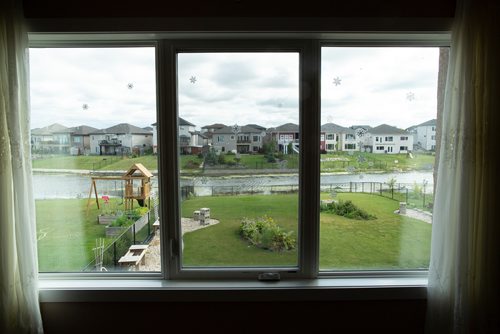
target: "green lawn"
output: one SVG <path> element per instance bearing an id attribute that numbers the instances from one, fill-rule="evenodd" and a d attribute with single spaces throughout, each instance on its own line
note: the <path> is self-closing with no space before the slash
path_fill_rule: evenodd
<path id="1" fill-rule="evenodd" d="M 396 215 L 392 212 L 398 208 L 398 202 L 375 195 L 359 194 L 339 194 L 337 199 L 350 199 L 360 207 L 377 216 L 377 220 L 365 221 L 353 220 L 331 214 L 321 214 L 320 266 L 324 269 L 338 269 L 423 268 L 428 267 L 431 226 L 420 221 Z M 258 196 L 203 197 L 186 200 L 182 206 L 184 216 L 201 207 L 211 207 L 213 218 L 221 220 L 220 224 L 204 229 L 188 233 L 184 237 L 185 248 L 183 261 L 185 266 L 292 265 L 296 263 L 297 255 L 295 251 L 283 253 L 275 253 L 251 246 L 237 235 L 241 217 L 257 217 L 266 214 L 272 217 L 286 230 L 297 231 L 297 195 L 256 195 Z"/>
<path id="2" fill-rule="evenodd" d="M 354 152 L 352 156 L 344 152 L 340 152 L 332 154 L 322 154 L 321 171 L 326 172 L 345 171 L 349 166 L 353 167 L 357 170 L 366 171 L 384 170 L 382 171 L 401 170 L 406 171 L 413 170 L 432 170 L 434 166 L 435 156 L 427 154 L 413 154 L 413 159 L 406 154 L 379 154 L 359 152 Z M 334 161 L 325 161 L 329 159 L 338 159 Z"/>
<path id="3" fill-rule="evenodd" d="M 397 201 L 375 195 L 355 193 L 338 193 L 337 199 L 350 200 L 363 209 L 377 216 L 376 220 L 362 221 L 353 220 L 327 213 L 321 213 L 320 263 L 321 269 L 372 269 L 427 268 L 429 260 L 431 225 L 412 219 L 399 216 L 392 212 L 399 206 Z M 201 197 L 185 200 L 182 204 L 182 216 L 190 217 L 193 211 L 203 207 L 210 207 L 212 218 L 220 220 L 219 224 L 185 234 L 183 265 L 188 266 L 281 266 L 297 264 L 297 250 L 279 253 L 251 246 L 248 242 L 240 238 L 238 230 L 242 217 L 254 218 L 266 215 L 271 216 L 285 231 L 292 231 L 297 238 L 298 198 L 296 194 L 278 194 L 276 195 L 256 195 Z M 104 226 L 95 223 L 98 212 L 94 203 L 87 217 L 85 199 L 67 199 L 63 200 L 36 200 L 39 261 L 40 271 L 79 271 L 94 258 L 92 249 L 95 245 L 96 238 L 104 237 Z M 329 194 L 322 194 L 322 198 L 328 198 Z"/>
<path id="4" fill-rule="evenodd" d="M 55 200 L 36 200 L 36 210 L 38 245 L 39 271 L 43 272 L 60 271 L 80 271 L 84 266 L 92 261 L 94 257 L 92 249 L 95 245 L 95 238 L 104 237 L 105 233 L 105 226 L 97 224 L 96 219 L 97 219 L 98 211 L 94 201 L 88 216 L 86 213 L 86 206 L 87 200 L 77 199 L 59 199 Z"/>
<path id="5" fill-rule="evenodd" d="M 429 263 L 431 232 L 431 225 L 421 221 L 400 216 L 393 213 L 399 206 L 398 202 L 380 196 L 355 193 L 341 193 L 336 198 L 340 200 L 351 200 L 359 207 L 376 216 L 377 220 L 354 220 L 328 213 L 321 213 L 320 269 L 386 269 L 409 268 L 427 268 Z M 328 195 L 323 195 L 323 198 L 328 198 Z"/>
<path id="6" fill-rule="evenodd" d="M 135 163 L 142 163 L 147 168 L 151 170 L 157 170 L 157 156 L 151 155 L 146 155 L 134 158 L 115 156 L 71 156 L 65 155 L 63 156 L 55 156 L 47 158 L 33 160 L 33 168 L 58 169 L 111 170 L 127 170 Z"/>

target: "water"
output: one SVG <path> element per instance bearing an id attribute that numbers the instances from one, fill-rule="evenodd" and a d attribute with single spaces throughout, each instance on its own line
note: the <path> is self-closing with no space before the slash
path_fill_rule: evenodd
<path id="1" fill-rule="evenodd" d="M 211 195 L 214 187 L 235 187 L 239 189 L 246 188 L 257 190 L 261 187 L 298 185 L 298 175 L 255 175 L 252 176 L 198 177 L 181 179 L 181 186 L 192 186 L 196 195 Z M 91 176 L 68 174 L 34 174 L 33 179 L 35 199 L 78 198 L 88 198 L 91 184 Z M 425 179 L 428 183 L 427 192 L 432 189 L 433 179 L 433 172 L 407 172 L 409 173 L 358 174 L 321 175 L 321 184 L 359 182 L 386 182 L 394 176 L 396 183 L 408 184 L 412 185 L 415 181 L 420 186 Z M 99 197 L 104 195 L 122 197 L 123 182 L 118 180 L 101 181 L 97 179 L 96 184 Z M 157 178 L 152 178 L 153 190 L 157 190 Z"/>

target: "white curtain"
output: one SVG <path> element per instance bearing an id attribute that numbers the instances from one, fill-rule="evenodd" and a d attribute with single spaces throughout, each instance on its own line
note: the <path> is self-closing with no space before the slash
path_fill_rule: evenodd
<path id="1" fill-rule="evenodd" d="M 30 152 L 29 123 L 28 56 L 27 35 L 24 29 L 21 11 L 13 0 L 3 0 L 0 5 L 0 333 L 36 333 L 43 332 L 38 296 L 38 286 L 35 213 L 32 184 Z"/>
<path id="2" fill-rule="evenodd" d="M 443 114 L 441 145 L 435 203 L 429 276 L 427 321 L 426 326 L 428 333 L 500 333 L 499 318 L 499 289 L 500 221 L 499 184 L 500 126 L 499 122 L 500 106 L 500 23 L 499 1 L 495 0 L 458 0 L 453 32 Z"/>

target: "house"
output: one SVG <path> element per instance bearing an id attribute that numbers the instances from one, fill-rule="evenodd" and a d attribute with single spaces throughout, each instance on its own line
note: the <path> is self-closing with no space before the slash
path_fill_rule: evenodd
<path id="1" fill-rule="evenodd" d="M 202 148 L 208 144 L 208 138 L 205 134 L 195 130 L 195 125 L 191 123 L 180 117 L 179 118 L 179 128 L 178 132 L 179 134 L 180 154 L 197 154 L 202 152 Z M 156 154 L 158 149 L 158 142 L 157 123 L 152 123 L 152 143 L 153 153 Z"/>
<path id="2" fill-rule="evenodd" d="M 134 153 L 139 154 L 143 154 L 145 150 L 151 149 L 153 144 L 153 133 L 133 125 L 126 123 L 122 123 L 117 125 L 90 133 L 90 138 L 91 154 L 104 155 L 121 155 Z"/>
<path id="3" fill-rule="evenodd" d="M 70 136 L 71 130 L 67 127 L 57 123 L 55 123 L 48 126 L 42 128 L 38 128 L 31 130 L 31 144 L 33 152 L 47 153 L 62 154 L 68 154 L 70 149 Z"/>
<path id="4" fill-rule="evenodd" d="M 250 153 L 255 153 L 261 150 L 265 135 L 266 135 L 265 130 L 255 128 L 248 125 L 246 125 L 241 127 L 237 126 L 228 127 L 228 126 L 213 131 L 212 140 L 212 145 L 216 152 L 227 152 Z"/>
<path id="5" fill-rule="evenodd" d="M 219 123 L 214 123 L 214 124 L 203 126 L 201 129 L 201 133 L 206 137 L 208 146 L 213 144 L 213 132 L 219 129 L 226 127 L 226 125 Z"/>
<path id="6" fill-rule="evenodd" d="M 384 124 L 383 124 L 369 130 L 367 138 L 368 137 L 370 142 L 366 147 L 368 151 L 375 153 L 382 154 L 384 153 L 391 154 L 407 153 L 412 151 L 413 147 L 413 136 L 408 131 Z"/>
<path id="7" fill-rule="evenodd" d="M 90 138 L 90 134 L 99 130 L 89 126 L 83 125 L 78 126 L 70 128 L 70 146 L 71 144 L 70 153 L 73 155 L 89 154 L 91 151 Z"/>
<path id="8" fill-rule="evenodd" d="M 286 154 L 291 153 L 294 151 L 298 152 L 299 144 L 299 125 L 292 123 L 287 123 L 277 127 L 268 129 L 267 131 L 271 139 L 277 143 L 277 148 L 279 152 Z M 289 147 L 291 143 L 293 151 L 289 153 Z"/>
<path id="9" fill-rule="evenodd" d="M 436 126 L 437 122 L 436 118 L 431 120 L 427 121 L 418 125 L 414 126 L 411 132 L 414 133 L 414 144 L 417 148 L 422 149 L 428 151 L 435 151 L 436 145 Z"/>
<path id="10" fill-rule="evenodd" d="M 334 123 L 327 123 L 321 126 L 321 142 L 326 152 L 345 151 L 354 151 L 358 149 L 356 141 L 356 134 L 355 130 L 338 125 Z"/>

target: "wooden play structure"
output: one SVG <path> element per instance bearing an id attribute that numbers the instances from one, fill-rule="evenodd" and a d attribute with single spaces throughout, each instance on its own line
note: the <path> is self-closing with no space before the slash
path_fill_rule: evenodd
<path id="1" fill-rule="evenodd" d="M 145 206 L 150 207 L 151 178 L 154 176 L 147 168 L 140 163 L 136 163 L 130 167 L 128 171 L 122 176 L 91 176 L 91 185 L 87 205 L 87 213 L 89 209 L 93 191 L 95 195 L 95 199 L 98 209 L 100 208 L 96 183 L 97 180 L 117 180 L 124 181 L 124 193 L 123 197 L 125 210 L 132 210 L 134 201 L 135 199 L 141 207 Z"/>

